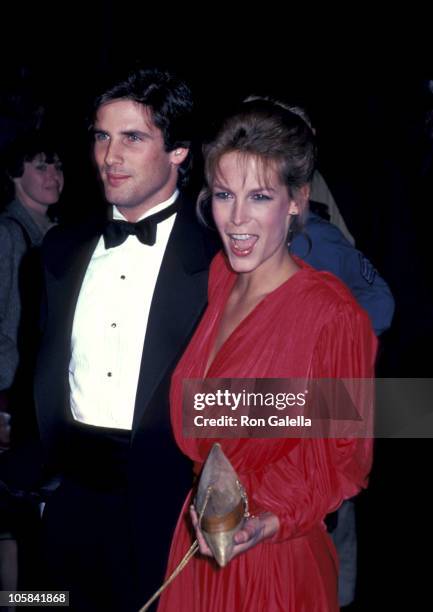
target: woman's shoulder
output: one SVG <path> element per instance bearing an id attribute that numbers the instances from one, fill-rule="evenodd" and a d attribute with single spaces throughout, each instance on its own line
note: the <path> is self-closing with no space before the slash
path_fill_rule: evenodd
<path id="1" fill-rule="evenodd" d="M 7 205 L 0 215 L 0 229 L 3 238 L 8 236 L 10 240 L 19 245 L 23 244 L 26 248 L 39 242 L 39 237 L 40 231 L 36 224 L 31 217 L 29 213 L 25 208 L 18 200 L 14 200 Z"/>
<path id="2" fill-rule="evenodd" d="M 305 290 L 322 293 L 326 297 L 331 300 L 354 300 L 353 296 L 349 288 L 336 276 L 333 273 L 316 269 L 298 257 L 292 256 L 295 261 L 301 269 L 303 273 L 298 277 L 302 280 Z"/>
<path id="3" fill-rule="evenodd" d="M 26 240 L 24 234 L 25 229 L 22 226 L 18 220 L 6 212 L 3 212 L 0 216 L 0 248 L 2 252 L 10 252 L 15 247 L 19 247 L 21 244 L 24 248 L 26 245 Z"/>
<path id="4" fill-rule="evenodd" d="M 343 314 L 352 315 L 368 316 L 365 312 L 359 305 L 348 287 L 338 278 L 332 273 L 323 271 L 319 271 L 315 269 L 308 264 L 296 258 L 296 262 L 301 268 L 302 272 L 299 276 L 299 298 L 304 305 L 317 310 L 318 314 L 321 318 L 335 317 L 338 313 Z"/>

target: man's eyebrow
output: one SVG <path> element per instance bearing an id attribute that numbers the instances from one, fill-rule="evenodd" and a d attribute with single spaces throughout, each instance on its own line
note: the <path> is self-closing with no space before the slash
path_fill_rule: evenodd
<path id="1" fill-rule="evenodd" d="M 143 131 L 139 129 L 127 129 L 129 130 L 124 130 L 120 132 L 122 135 L 129 136 L 133 135 L 142 137 L 143 138 L 151 138 L 151 134 L 149 132 Z"/>
<path id="2" fill-rule="evenodd" d="M 141 138 L 153 138 L 150 132 L 145 131 L 138 129 L 127 129 L 125 130 L 121 130 L 120 133 L 121 136 L 137 136 Z M 111 133 L 107 130 L 101 127 L 93 126 L 92 131 L 93 134 L 109 134 Z"/>

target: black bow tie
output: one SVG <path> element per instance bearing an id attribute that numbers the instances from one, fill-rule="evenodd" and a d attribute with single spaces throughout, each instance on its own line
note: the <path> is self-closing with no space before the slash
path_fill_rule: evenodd
<path id="1" fill-rule="evenodd" d="M 120 245 L 131 235 L 135 235 L 141 243 L 152 246 L 156 243 L 157 224 L 166 219 L 178 211 L 178 198 L 173 204 L 162 210 L 136 223 L 132 223 L 120 220 L 112 220 L 108 221 L 104 229 L 103 235 L 106 250 Z"/>

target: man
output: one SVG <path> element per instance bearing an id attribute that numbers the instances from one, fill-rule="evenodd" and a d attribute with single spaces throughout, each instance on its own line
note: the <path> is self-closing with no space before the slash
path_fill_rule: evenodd
<path id="1" fill-rule="evenodd" d="M 295 236 L 290 247 L 292 252 L 302 258 L 317 269 L 331 272 L 338 277 L 349 287 L 357 301 L 368 312 L 375 334 L 379 336 L 390 327 L 394 312 L 394 300 L 388 285 L 365 256 L 353 246 L 338 227 L 319 216 L 313 210 L 319 210 L 320 205 L 311 200 L 304 233 L 300 233 Z M 355 507 L 355 498 L 344 502 L 337 512 L 328 517 L 328 523 L 339 557 L 339 606 L 347 606 L 355 600 L 357 569 L 357 541 Z"/>
<path id="2" fill-rule="evenodd" d="M 355 245 L 355 241 L 349 230 L 333 196 L 324 178 L 318 169 L 316 170 L 313 176 L 311 186 L 311 200 L 326 207 L 326 212 L 329 218 L 329 221 L 338 228 L 349 243 L 354 246 Z"/>
<path id="3" fill-rule="evenodd" d="M 139 71 L 105 92 L 95 103 L 94 154 L 115 224 L 99 218 L 77 228 L 53 230 L 43 246 L 46 271 L 47 315 L 35 386 L 41 433 L 51 470 L 63 473 L 63 483 L 48 501 L 45 512 L 45 549 L 51 578 L 48 587 L 69 590 L 73 610 L 136 610 L 162 582 L 172 531 L 192 478 L 192 469 L 176 448 L 169 423 L 168 396 L 170 376 L 206 305 L 207 269 L 216 247 L 213 238 L 196 224 L 193 206 L 175 188 L 183 181 L 189 160 L 191 100 L 188 88 L 168 74 L 155 71 Z M 140 219 L 158 215 L 159 225 L 142 226 Z M 155 243 L 144 245 L 138 237 Z M 140 222 L 134 227 L 125 223 Z"/>
<path id="4" fill-rule="evenodd" d="M 133 73 L 100 96 L 95 103 L 94 132 L 94 157 L 114 221 L 98 219 L 76 228 L 53 230 L 44 244 L 47 315 L 36 376 L 35 391 L 41 434 L 50 467 L 63 475 L 63 482 L 46 504 L 44 544 L 49 574 L 48 587 L 69 590 L 73 610 L 137 610 L 162 582 L 172 532 L 184 497 L 192 482 L 192 469 L 177 449 L 170 429 L 168 395 L 170 376 L 199 319 L 207 300 L 207 270 L 216 247 L 195 220 L 194 208 L 176 188 L 187 176 L 191 135 L 192 98 L 188 87 L 170 74 L 156 70 L 143 70 Z M 129 225 L 156 213 L 158 222 L 141 225 Z"/>
<path id="5" fill-rule="evenodd" d="M 351 290 L 358 303 L 368 312 L 375 334 L 379 336 L 390 327 L 394 312 L 394 300 L 388 285 L 371 263 L 361 252 L 354 247 L 335 224 L 326 220 L 313 211 L 320 206 L 314 201 L 310 201 L 310 208 L 305 226 L 304 231 L 295 235 L 290 246 L 291 252 L 300 257 L 316 269 L 331 272 L 343 281 Z"/>

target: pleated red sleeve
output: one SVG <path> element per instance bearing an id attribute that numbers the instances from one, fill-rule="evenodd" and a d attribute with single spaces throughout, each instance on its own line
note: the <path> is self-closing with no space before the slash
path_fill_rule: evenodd
<path id="1" fill-rule="evenodd" d="M 251 498 L 253 507 L 275 513 L 280 519 L 280 530 L 271 541 L 275 542 L 304 535 L 330 512 L 336 510 L 344 500 L 354 496 L 361 488 L 366 486 L 372 460 L 372 438 L 339 438 L 335 439 L 303 439 L 295 446 L 292 439 L 287 442 L 288 452 L 275 462 L 266 465 L 261 469 L 247 475 L 244 483 Z M 346 304 L 342 304 L 337 315 L 325 324 L 319 336 L 314 352 L 311 369 L 311 378 L 371 378 L 374 374 L 374 361 L 376 341 L 365 313 Z M 356 404 L 360 411 L 373 410 L 372 398 L 363 398 Z"/>

